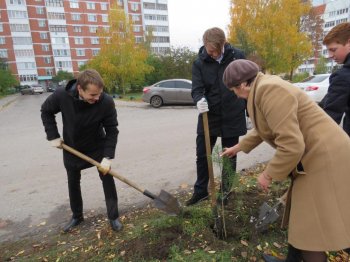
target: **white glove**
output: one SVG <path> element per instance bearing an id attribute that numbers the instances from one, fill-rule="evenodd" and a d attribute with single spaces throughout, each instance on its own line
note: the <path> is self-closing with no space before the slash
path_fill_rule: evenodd
<path id="1" fill-rule="evenodd" d="M 198 101 L 197 104 L 197 108 L 199 112 L 200 113 L 204 113 L 209 111 L 208 104 L 205 98 L 204 97 Z"/>
<path id="2" fill-rule="evenodd" d="M 50 142 L 52 147 L 56 147 L 57 148 L 62 149 L 62 145 L 63 141 L 61 138 L 57 138 L 49 141 Z"/>
<path id="3" fill-rule="evenodd" d="M 100 167 L 97 169 L 104 175 L 105 175 L 110 171 L 111 167 L 111 161 L 107 158 L 103 158 L 103 159 L 100 164 Z"/>

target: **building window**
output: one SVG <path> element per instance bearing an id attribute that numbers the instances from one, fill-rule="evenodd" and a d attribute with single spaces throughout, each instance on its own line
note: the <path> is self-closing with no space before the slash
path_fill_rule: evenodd
<path id="1" fill-rule="evenodd" d="M 53 52 L 54 56 L 57 57 L 65 57 L 70 56 L 70 50 L 66 49 L 54 49 Z"/>
<path id="2" fill-rule="evenodd" d="M 44 61 L 46 64 L 50 64 L 51 62 L 51 57 L 44 57 Z"/>
<path id="3" fill-rule="evenodd" d="M 26 82 L 37 81 L 37 75 L 20 75 L 19 78 L 20 76 L 20 81 L 22 82 Z"/>
<path id="4" fill-rule="evenodd" d="M 71 16 L 72 20 L 77 21 L 79 21 L 81 18 L 80 14 L 72 14 Z"/>
<path id="5" fill-rule="evenodd" d="M 123 6 L 123 0 L 118 0 L 117 3 L 119 6 Z"/>
<path id="6" fill-rule="evenodd" d="M 36 14 L 44 14 L 44 8 L 42 7 L 36 7 Z"/>
<path id="7" fill-rule="evenodd" d="M 20 69 L 35 69 L 36 66 L 35 62 L 18 62 L 17 64 L 17 68 Z"/>
<path id="8" fill-rule="evenodd" d="M 67 27 L 63 25 L 51 25 L 49 28 L 50 31 L 53 32 L 67 32 Z"/>
<path id="9" fill-rule="evenodd" d="M 99 38 L 91 38 L 91 44 L 96 45 L 100 44 L 99 43 Z"/>
<path id="10" fill-rule="evenodd" d="M 73 26 L 73 32 L 77 33 L 81 33 L 82 31 L 82 27 L 80 26 Z"/>
<path id="11" fill-rule="evenodd" d="M 9 4 L 12 5 L 25 5 L 25 1 L 23 0 L 9 0 Z"/>
<path id="12" fill-rule="evenodd" d="M 30 57 L 34 56 L 34 51 L 29 49 L 21 49 L 17 50 L 14 50 L 16 58 L 17 57 Z"/>
<path id="13" fill-rule="evenodd" d="M 107 23 L 108 21 L 108 15 L 101 15 L 102 19 L 102 22 Z"/>
<path id="14" fill-rule="evenodd" d="M 71 0 L 70 3 L 70 8 L 74 9 L 75 8 L 79 8 L 79 3 L 76 1 Z"/>
<path id="15" fill-rule="evenodd" d="M 131 9 L 133 11 L 138 11 L 139 9 L 139 4 L 137 3 L 130 3 Z"/>
<path id="16" fill-rule="evenodd" d="M 108 4 L 106 3 L 101 3 L 101 10 L 108 10 Z"/>
<path id="17" fill-rule="evenodd" d="M 76 49 L 76 55 L 79 56 L 85 56 L 85 50 L 83 49 Z"/>
<path id="18" fill-rule="evenodd" d="M 50 19 L 61 20 L 65 20 L 65 14 L 63 13 L 53 12 L 49 12 L 48 14 L 48 18 Z"/>
<path id="19" fill-rule="evenodd" d="M 92 33 L 97 33 L 97 31 L 98 27 L 94 26 L 89 26 L 89 32 Z"/>
<path id="20" fill-rule="evenodd" d="M 63 7 L 63 0 L 45 0 L 45 2 L 46 6 L 59 7 Z"/>
<path id="21" fill-rule="evenodd" d="M 142 36 L 136 36 L 135 38 L 135 42 L 138 43 L 142 43 L 144 40 Z"/>
<path id="22" fill-rule="evenodd" d="M 28 18 L 28 13 L 25 11 L 24 11 L 8 10 L 8 17 L 11 18 L 16 18 L 14 19 L 18 18 L 19 19 Z"/>
<path id="23" fill-rule="evenodd" d="M 29 32 L 29 25 L 27 24 L 10 24 L 10 28 L 12 32 Z"/>
<path id="24" fill-rule="evenodd" d="M 0 37 L 0 45 L 6 44 L 6 38 L 4 37 Z"/>
<path id="25" fill-rule="evenodd" d="M 133 27 L 133 31 L 136 32 L 141 32 L 141 26 L 137 25 L 134 25 Z"/>
<path id="26" fill-rule="evenodd" d="M 52 76 L 53 74 L 53 69 L 46 69 L 46 75 L 48 76 Z"/>
<path id="27" fill-rule="evenodd" d="M 18 45 L 30 45 L 32 44 L 32 40 L 31 37 L 13 37 L 12 40 L 13 40 L 13 44 Z"/>
<path id="28" fill-rule="evenodd" d="M 50 46 L 48 44 L 44 44 L 43 46 L 42 44 L 42 51 L 46 52 L 50 51 Z"/>
<path id="29" fill-rule="evenodd" d="M 141 20 L 140 17 L 140 15 L 134 14 L 131 15 L 132 19 L 133 22 L 137 22 Z"/>
<path id="30" fill-rule="evenodd" d="M 46 21 L 44 20 L 38 20 L 38 26 L 41 27 L 46 27 Z"/>
<path id="31" fill-rule="evenodd" d="M 79 68 L 80 67 L 86 65 L 87 61 L 78 61 L 77 63 Z"/>
<path id="32" fill-rule="evenodd" d="M 84 39 L 80 37 L 76 37 L 75 39 L 74 37 L 74 41 L 76 45 L 83 45 L 84 43 Z"/>
<path id="33" fill-rule="evenodd" d="M 0 32 L 3 32 L 3 25 L 4 24 L 0 23 Z"/>
<path id="34" fill-rule="evenodd" d="M 55 44 L 67 44 L 69 43 L 68 38 L 69 37 L 52 37 L 52 43 Z"/>
<path id="35" fill-rule="evenodd" d="M 45 32 L 40 32 L 40 39 L 48 39 L 48 34 Z"/>
<path id="36" fill-rule="evenodd" d="M 86 3 L 87 5 L 87 9 L 91 10 L 95 10 L 95 3 L 90 2 Z"/>
<path id="37" fill-rule="evenodd" d="M 88 14 L 88 21 L 91 22 L 97 22 L 97 16 L 93 14 Z"/>
<path id="38" fill-rule="evenodd" d="M 55 66 L 58 68 L 68 68 L 72 67 L 72 65 L 71 61 L 57 61 L 56 63 L 55 61 Z"/>
<path id="39" fill-rule="evenodd" d="M 98 49 L 92 49 L 92 54 L 93 56 L 97 56 L 98 55 L 100 50 Z"/>
<path id="40" fill-rule="evenodd" d="M 0 49 L 0 58 L 8 58 L 8 54 L 6 49 Z"/>

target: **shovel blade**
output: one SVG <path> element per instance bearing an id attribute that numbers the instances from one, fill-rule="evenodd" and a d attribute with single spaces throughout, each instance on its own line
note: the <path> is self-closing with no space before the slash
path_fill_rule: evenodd
<path id="1" fill-rule="evenodd" d="M 154 199 L 154 203 L 155 207 L 159 209 L 164 211 L 170 215 L 171 215 L 175 216 L 180 214 L 181 213 L 181 209 L 180 205 L 178 201 L 174 196 L 167 192 L 163 190 L 161 190 L 160 194 Z"/>
<path id="2" fill-rule="evenodd" d="M 277 210 L 278 205 L 273 207 L 269 206 L 265 201 L 260 208 L 259 215 L 259 217 L 255 226 L 256 229 L 261 232 L 267 230 L 269 225 L 276 221 L 279 217 Z"/>

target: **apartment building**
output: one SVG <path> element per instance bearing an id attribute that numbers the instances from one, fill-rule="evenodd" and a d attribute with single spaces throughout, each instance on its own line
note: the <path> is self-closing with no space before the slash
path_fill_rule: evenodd
<path id="1" fill-rule="evenodd" d="M 144 41 L 145 35 L 149 30 L 153 31 L 151 46 L 153 53 L 166 53 L 170 48 L 170 41 L 167 4 L 167 0 L 1 0 L 0 5 L 0 58 L 7 62 L 11 70 L 18 78 L 22 84 L 31 84 L 40 83 L 47 86 L 55 74 L 61 70 L 71 72 L 75 74 L 79 72 L 79 67 L 83 65 L 100 51 L 100 42 L 97 33 L 98 28 L 104 27 L 108 28 L 108 15 L 112 6 L 116 4 L 122 7 L 132 22 L 136 42 Z"/>
<path id="2" fill-rule="evenodd" d="M 325 0 L 322 4 L 314 7 L 319 11 L 319 15 L 323 18 L 323 35 L 325 36 L 334 26 L 344 22 L 350 22 L 350 0 Z M 322 56 L 328 58 L 328 53 L 326 47 L 322 45 L 322 48 L 319 50 L 315 50 L 314 56 L 305 61 L 302 65 L 298 67 L 297 72 L 299 73 L 306 72 L 312 75 L 315 69 L 315 64 L 317 64 L 318 59 Z M 331 72 L 333 67 L 335 64 L 332 59 L 328 59 L 327 65 L 328 72 Z"/>

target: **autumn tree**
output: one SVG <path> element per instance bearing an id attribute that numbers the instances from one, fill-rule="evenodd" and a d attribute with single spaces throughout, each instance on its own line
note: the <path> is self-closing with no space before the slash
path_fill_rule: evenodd
<path id="1" fill-rule="evenodd" d="M 327 68 L 328 59 L 322 56 L 318 59 L 316 66 L 315 64 L 315 69 L 314 74 L 321 74 L 328 73 L 328 66 Z"/>
<path id="2" fill-rule="evenodd" d="M 14 75 L 13 75 L 9 69 L 5 68 L 0 68 L 0 95 L 5 94 L 7 93 L 9 88 L 18 85 L 18 81 Z"/>
<path id="3" fill-rule="evenodd" d="M 98 33 L 100 37 L 100 44 L 101 48 L 98 55 L 88 62 L 87 67 L 96 69 L 100 73 L 104 80 L 107 91 L 112 92 L 116 92 L 117 90 L 125 94 L 130 86 L 135 85 L 140 85 L 144 80 L 145 74 L 150 73 L 153 68 L 146 63 L 147 51 L 143 44 L 136 44 L 132 28 L 132 23 L 130 22 L 123 9 L 116 5 L 111 8 L 109 15 L 109 26 L 108 30 L 101 29 Z"/>
<path id="4" fill-rule="evenodd" d="M 229 40 L 236 45 L 241 45 L 246 52 L 250 55 L 261 61 L 261 67 L 265 70 L 275 74 L 294 70 L 306 58 L 310 56 L 311 52 L 311 43 L 306 33 L 300 31 L 301 18 L 309 12 L 311 5 L 309 1 L 303 2 L 299 0 L 231 0 L 231 22 L 229 26 Z"/>
<path id="5" fill-rule="evenodd" d="M 60 70 L 60 71 L 57 72 L 56 77 L 55 75 L 52 79 L 53 82 L 58 83 L 62 81 L 65 81 L 70 80 L 74 78 L 74 76 L 71 72 L 65 71 Z"/>

